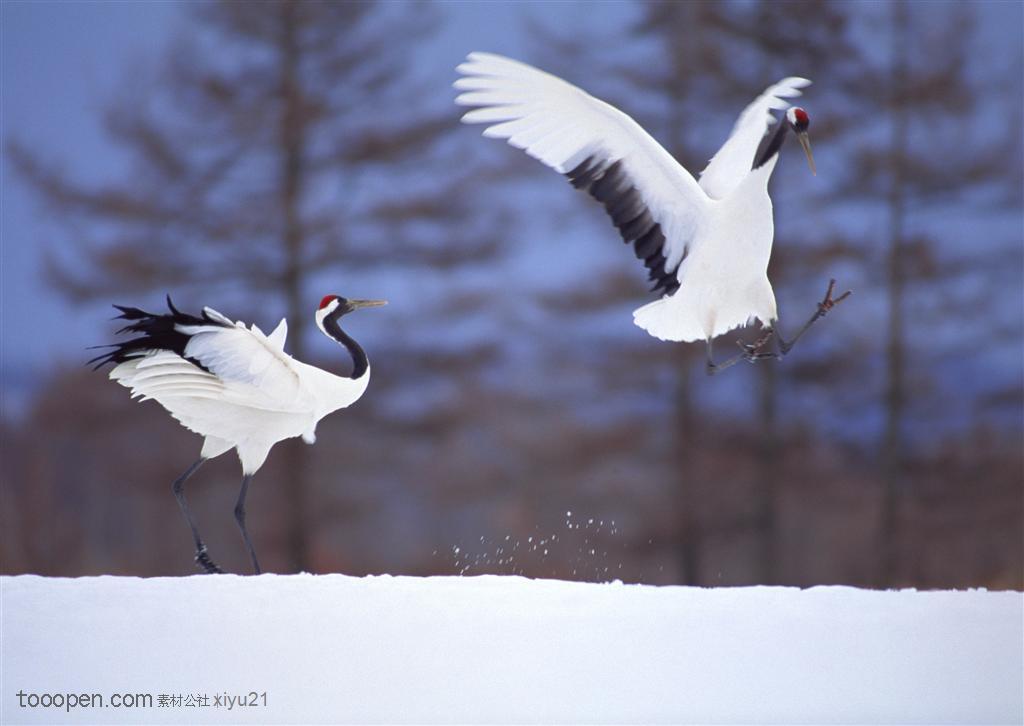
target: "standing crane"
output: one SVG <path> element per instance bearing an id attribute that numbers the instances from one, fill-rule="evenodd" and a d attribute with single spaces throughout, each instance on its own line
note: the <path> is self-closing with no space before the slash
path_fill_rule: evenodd
<path id="1" fill-rule="evenodd" d="M 648 268 L 654 291 L 662 291 L 662 297 L 634 311 L 634 323 L 655 337 L 670 341 L 706 341 L 707 373 L 715 373 L 741 361 L 784 357 L 810 326 L 851 293 L 833 299 L 834 279 L 812 317 L 787 341 L 778 333 L 778 316 L 773 289 L 767 277 L 774 227 L 768 183 L 787 133 L 794 132 L 814 173 L 815 169 L 808 136 L 809 118 L 804 108 L 792 107 L 786 99 L 797 97 L 811 81 L 791 76 L 770 87 L 742 112 L 729 138 L 702 172 L 699 182 L 628 115 L 561 79 L 529 65 L 498 55 L 473 51 L 457 69 L 462 75 L 453 86 L 462 92 L 455 100 L 459 105 L 476 107 L 461 118 L 464 123 L 485 123 L 484 137 L 501 138 L 569 178 L 573 186 L 587 191 L 603 205 L 622 236 Z M 716 365 L 713 358 L 712 339 L 756 319 L 766 328 L 763 336 L 733 357 Z M 784 121 L 776 125 L 772 110 L 785 110 Z M 762 349 L 774 337 L 775 352 Z"/>
<path id="2" fill-rule="evenodd" d="M 177 311 L 168 295 L 168 313 L 152 314 L 136 308 L 114 305 L 122 313 L 116 318 L 131 321 L 117 333 L 138 333 L 137 337 L 109 346 L 114 349 L 91 360 L 98 368 L 108 363 L 116 364 L 108 376 L 132 391 L 132 398 L 155 400 L 186 428 L 205 437 L 200 456 L 173 484 L 173 492 L 191 530 L 196 550 L 195 560 L 208 574 L 222 571 L 210 558 L 184 494 L 184 482 L 206 461 L 235 448 L 241 463 L 243 478 L 234 513 L 256 575 L 262 571 L 246 528 L 245 501 L 249 485 L 276 442 L 299 436 L 309 445 L 315 442 L 315 426 L 326 415 L 357 402 L 366 389 L 370 374 L 368 359 L 361 346 L 339 327 L 339 318 L 357 309 L 385 305 L 384 300 L 354 300 L 329 294 L 322 299 L 315 315 L 316 325 L 328 337 L 344 346 L 352 357 L 352 369 L 349 375 L 336 375 L 296 360 L 283 351 L 288 328 L 285 319 L 267 336 L 254 324 L 249 328 L 206 306 L 199 317 Z"/>

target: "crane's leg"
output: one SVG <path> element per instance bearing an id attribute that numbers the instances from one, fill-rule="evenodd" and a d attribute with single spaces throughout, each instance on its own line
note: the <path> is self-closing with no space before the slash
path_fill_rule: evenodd
<path id="1" fill-rule="evenodd" d="M 764 357 L 774 357 L 773 354 L 765 354 L 757 352 L 775 335 L 773 329 L 769 328 L 760 338 L 752 344 L 739 343 L 741 351 L 730 358 L 717 364 L 713 362 L 712 339 L 706 339 L 706 370 L 708 375 L 714 375 L 734 365 L 742 360 L 753 362 Z"/>
<path id="2" fill-rule="evenodd" d="M 836 298 L 832 297 L 836 281 L 832 278 L 822 301 L 818 303 L 816 311 L 788 342 L 778 332 L 776 327 L 767 329 L 764 335 L 752 344 L 739 343 L 741 352 L 723 362 L 715 364 L 712 357 L 712 344 L 710 339 L 707 340 L 707 374 L 712 375 L 728 368 L 740 361 L 745 360 L 752 363 L 761 360 L 782 358 L 789 352 L 804 333 L 818 320 L 823 317 L 837 305 L 850 295 L 852 291 L 848 291 Z M 776 343 L 776 350 L 771 352 L 764 352 L 760 350 L 773 336 Z"/>
<path id="3" fill-rule="evenodd" d="M 778 354 L 756 354 L 762 357 L 781 357 L 787 354 L 803 334 L 818 320 L 826 315 L 833 307 L 841 302 L 850 295 L 852 291 L 847 291 L 837 298 L 833 299 L 832 294 L 836 283 L 836 279 L 831 279 L 824 297 L 822 301 L 818 303 L 817 310 L 789 341 L 784 340 L 780 334 L 777 338 Z"/>
<path id="4" fill-rule="evenodd" d="M 259 575 L 261 571 L 254 548 L 247 532 L 245 518 L 246 514 L 245 507 L 245 501 L 249 484 L 252 478 L 252 474 L 243 476 L 241 488 L 234 512 L 237 523 L 252 561 L 254 574 Z"/>
<path id="5" fill-rule="evenodd" d="M 191 529 L 196 549 L 195 560 L 208 574 L 221 573 L 222 571 L 208 556 L 206 546 L 201 539 L 198 529 L 184 494 L 184 482 L 205 462 L 206 458 L 200 457 L 179 478 L 174 481 L 172 489 L 180 507 Z"/>

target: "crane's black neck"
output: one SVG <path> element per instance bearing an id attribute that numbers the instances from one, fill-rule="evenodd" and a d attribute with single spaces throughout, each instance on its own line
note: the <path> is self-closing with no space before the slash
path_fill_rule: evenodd
<path id="1" fill-rule="evenodd" d="M 361 378 L 366 372 L 368 368 L 368 360 L 366 354 L 359 344 L 340 328 L 338 320 L 341 316 L 340 312 L 336 314 L 327 316 L 323 322 L 323 326 L 328 335 L 346 347 L 353 359 L 353 369 L 348 377 L 355 379 Z"/>
<path id="2" fill-rule="evenodd" d="M 765 164 L 775 155 L 780 151 L 790 126 L 787 120 L 784 118 L 776 124 L 774 129 L 770 133 L 766 133 L 762 139 L 755 155 L 752 170 L 756 170 Z"/>

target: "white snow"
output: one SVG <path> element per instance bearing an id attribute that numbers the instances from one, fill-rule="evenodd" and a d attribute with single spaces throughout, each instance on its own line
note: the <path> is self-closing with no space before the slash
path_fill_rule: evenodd
<path id="1" fill-rule="evenodd" d="M 143 579 L 111 577 L 60 579 L 25 576 L 1 578 L 0 723 L 173 722 L 474 722 L 939 723 L 1021 723 L 1024 718 L 1024 595 L 1018 592 L 879 592 L 844 587 L 707 589 L 580 583 L 493 576 L 467 577 L 225 576 Z M 19 706 L 20 698 L 96 693 L 106 698 L 103 708 L 64 708 Z M 110 698 L 121 693 L 152 695 L 151 708 L 112 708 Z M 266 705 L 227 708 L 225 696 L 266 693 Z M 160 695 L 182 695 L 182 706 L 157 706 Z M 208 696 L 206 707 L 183 705 L 188 694 Z"/>

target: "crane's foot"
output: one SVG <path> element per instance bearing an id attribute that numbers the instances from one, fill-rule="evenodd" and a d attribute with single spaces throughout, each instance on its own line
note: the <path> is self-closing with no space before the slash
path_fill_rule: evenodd
<path id="1" fill-rule="evenodd" d="M 737 342 L 742 351 L 742 356 L 744 360 L 753 363 L 757 361 L 778 358 L 777 354 L 773 352 L 762 352 L 761 349 L 771 340 L 775 333 L 774 328 L 768 328 L 763 335 L 752 343 Z"/>
<path id="2" fill-rule="evenodd" d="M 848 290 L 837 298 L 832 297 L 836 282 L 835 278 L 830 280 L 824 299 L 818 305 L 818 317 L 822 317 L 828 313 L 833 307 L 837 305 L 851 295 L 852 291 Z"/>
<path id="3" fill-rule="evenodd" d="M 847 291 L 837 298 L 833 298 L 833 294 L 836 282 L 835 278 L 830 280 L 828 287 L 824 297 L 817 305 L 817 310 L 790 341 L 786 341 L 780 336 L 778 340 L 778 347 L 779 351 L 782 356 L 788 354 L 800 337 L 818 320 L 828 314 L 833 308 L 852 294 L 852 291 Z"/>
<path id="4" fill-rule="evenodd" d="M 772 328 L 768 328 L 757 340 L 749 344 L 742 341 L 736 341 L 741 352 L 722 362 L 716 364 L 713 360 L 710 340 L 707 344 L 706 372 L 709 376 L 713 376 L 743 360 L 753 363 L 760 360 L 778 357 L 776 353 L 760 351 L 771 340 L 775 333 Z"/>
<path id="5" fill-rule="evenodd" d="M 195 557 L 195 562 L 204 569 L 207 574 L 222 574 L 223 572 L 220 567 L 213 562 L 208 555 L 206 546 L 202 545 L 196 552 Z"/>

